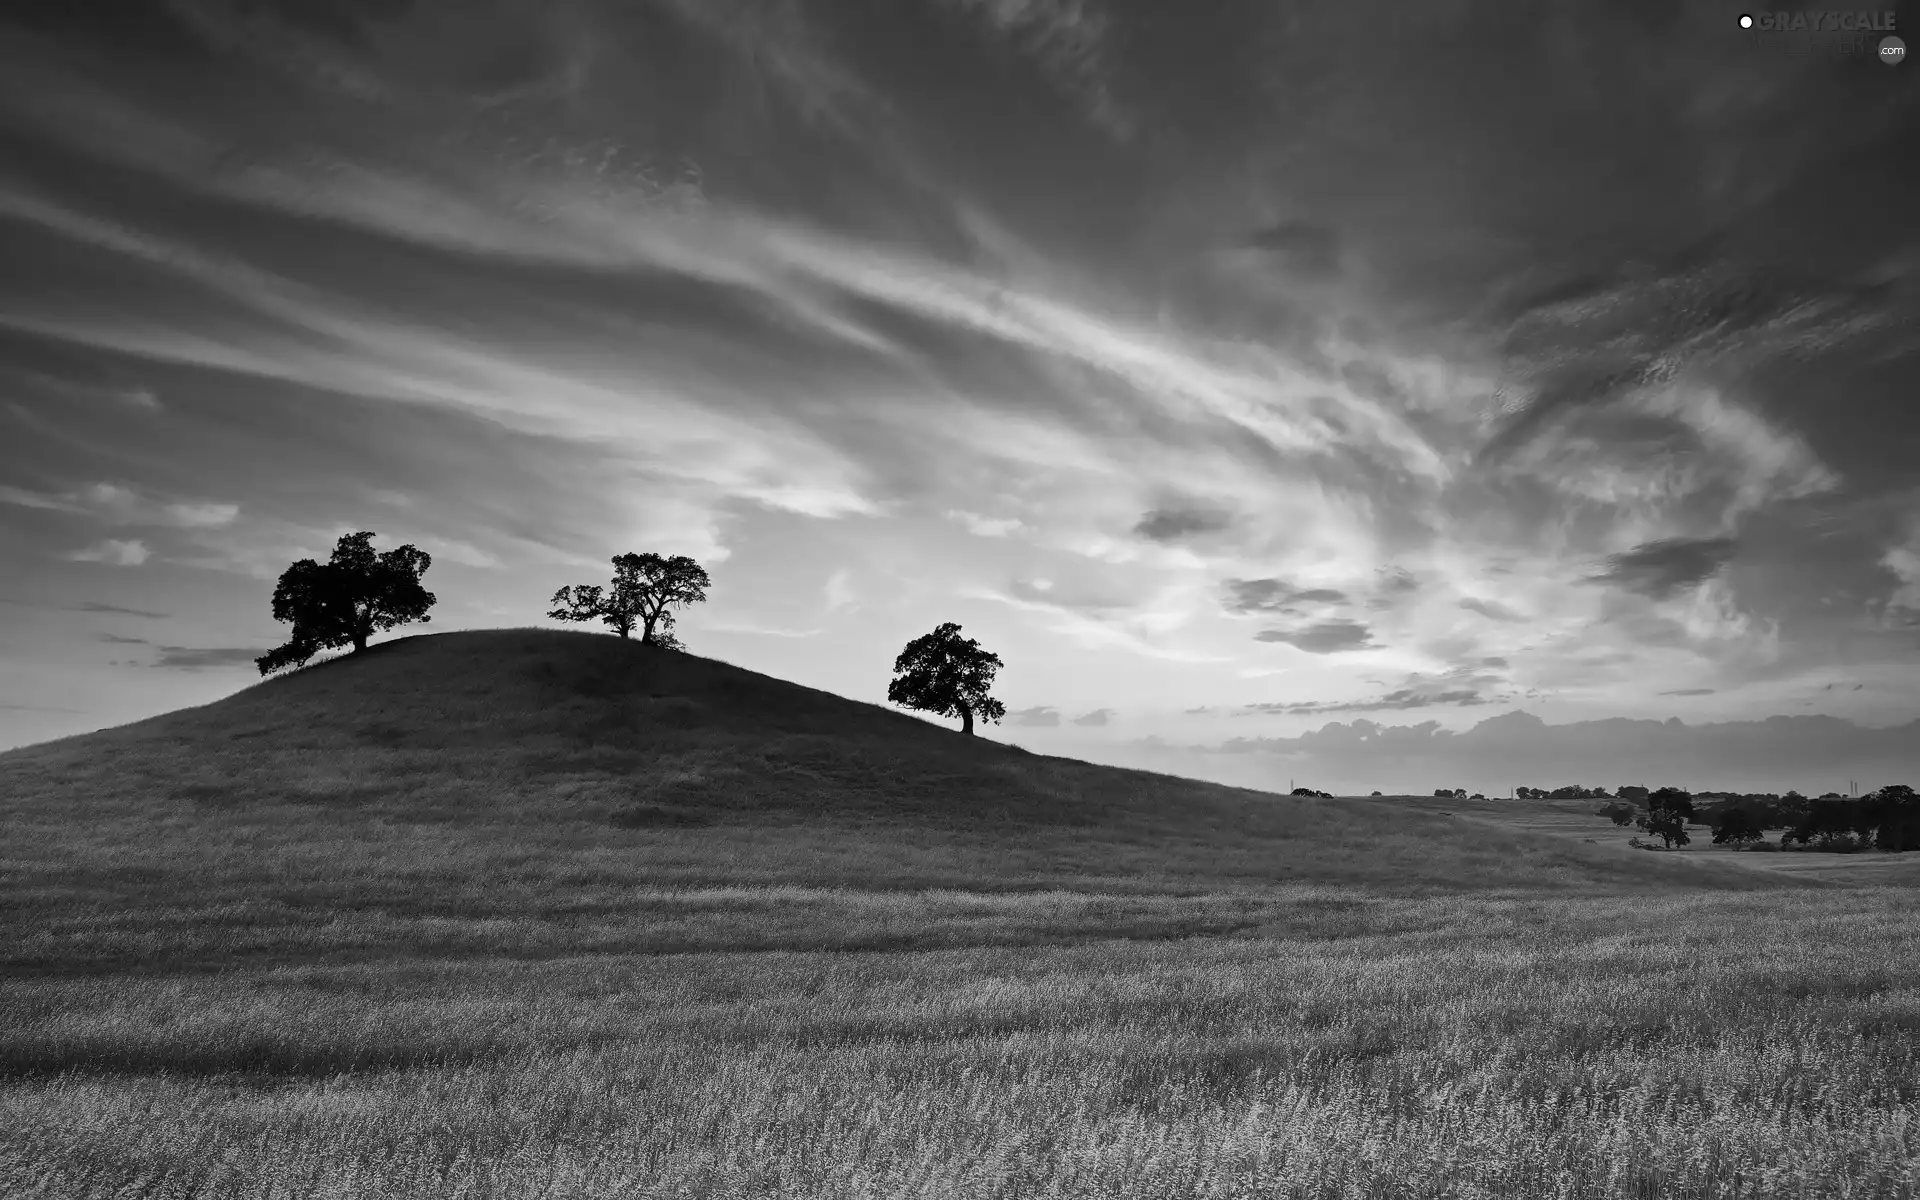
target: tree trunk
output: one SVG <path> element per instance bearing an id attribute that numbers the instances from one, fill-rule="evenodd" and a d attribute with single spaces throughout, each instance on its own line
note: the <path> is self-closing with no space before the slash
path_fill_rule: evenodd
<path id="1" fill-rule="evenodd" d="M 352 634 L 353 644 L 355 653 L 361 652 L 366 649 L 368 638 L 366 633 L 361 630 L 356 628 Z"/>
<path id="2" fill-rule="evenodd" d="M 974 735 L 974 727 L 973 718 L 970 708 L 963 701 L 958 704 L 963 722 L 963 733 L 970 736 Z"/>

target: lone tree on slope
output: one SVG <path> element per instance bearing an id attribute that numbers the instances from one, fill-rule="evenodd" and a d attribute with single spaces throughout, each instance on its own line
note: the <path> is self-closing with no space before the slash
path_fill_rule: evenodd
<path id="1" fill-rule="evenodd" d="M 320 651 L 351 644 L 355 653 L 365 649 L 370 636 L 405 622 L 428 622 L 427 612 L 437 598 L 421 586 L 420 577 L 431 565 L 431 556 L 409 544 L 378 554 L 371 547 L 372 532 L 364 531 L 342 536 L 325 565 L 306 558 L 295 562 L 280 576 L 272 598 L 273 618 L 293 625 L 289 643 L 255 659 L 262 676 L 284 667 L 303 664 Z"/>
<path id="2" fill-rule="evenodd" d="M 975 639 L 961 639 L 959 624 L 948 622 L 909 643 L 897 658 L 893 668 L 896 676 L 890 683 L 887 696 L 889 702 L 942 716 L 962 718 L 964 734 L 974 735 L 974 716 L 997 722 L 1007 713 L 1004 704 L 988 695 L 995 673 L 1004 665 L 998 655 L 982 650 Z"/>
<path id="3" fill-rule="evenodd" d="M 611 558 L 614 574 L 610 588 L 590 584 L 559 588 L 550 602 L 556 607 L 547 615 L 552 619 L 580 622 L 600 619 L 626 640 L 638 624 L 644 644 L 683 648 L 672 633 L 674 615 L 667 607 L 705 601 L 711 581 L 704 569 L 690 557 L 677 555 L 667 559 L 656 553 L 628 553 Z"/>

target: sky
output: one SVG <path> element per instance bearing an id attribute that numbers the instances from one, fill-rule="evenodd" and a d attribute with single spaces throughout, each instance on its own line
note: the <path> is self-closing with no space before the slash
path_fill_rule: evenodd
<path id="1" fill-rule="evenodd" d="M 1001 656 L 1006 722 L 982 733 L 1050 752 L 1337 789 L 1621 783 L 1628 768 L 1831 791 L 1862 770 L 1920 770 L 1920 361 L 1920 66 L 1882 64 L 1838 35 L 1740 30 L 1732 4 L 1141 0 L 21 0 L 0 23 L 0 748 L 90 730 L 216 699 L 258 680 L 251 659 L 285 639 L 268 603 L 278 572 L 358 529 L 429 552 L 434 630 L 540 624 L 559 585 L 604 581 L 618 552 L 693 555 L 714 584 L 677 630 L 692 652 L 879 703 L 902 645 L 948 620 Z"/>

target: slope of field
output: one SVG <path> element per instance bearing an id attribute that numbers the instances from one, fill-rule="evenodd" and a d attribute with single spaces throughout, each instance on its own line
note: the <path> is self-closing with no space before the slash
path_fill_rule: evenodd
<path id="1" fill-rule="evenodd" d="M 554 954 L 622 927 L 632 947 L 754 946 L 759 923 L 792 923 L 806 905 L 777 900 L 760 915 L 661 922 L 673 889 L 766 886 L 851 892 L 944 889 L 973 893 L 1057 889 L 1139 896 L 1284 884 L 1363 883 L 1390 890 L 1765 884 L 1738 870 L 1700 873 L 1526 833 L 1477 828 L 1368 801 L 1298 799 L 1039 756 L 709 660 L 581 632 L 493 631 L 406 638 L 256 686 L 213 705 L 0 755 L 0 817 L 9 827 L 5 892 L 12 929 L 0 958 L 10 970 L 83 970 L 133 962 L 217 961 L 242 955 L 299 955 L 368 953 L 402 943 L 421 953 L 480 940 L 502 952 Z M 815 908 L 806 919 L 827 944 L 943 944 L 966 937 L 963 920 L 827 917 Z M 1187 928 L 1164 914 L 1135 922 L 1141 935 Z M 1029 934 L 1082 929 L 1087 920 L 1058 914 Z"/>
<path id="2" fill-rule="evenodd" d="M 1920 1151 L 1920 897 L 1908 890 L 1822 887 L 1373 801 L 1294 799 L 1038 756 L 723 665 L 592 635 L 505 631 L 402 639 L 190 711 L 0 757 L 0 1195 L 218 1200 L 360 1196 L 728 1197 L 1437 1196 L 1909 1196 Z"/>

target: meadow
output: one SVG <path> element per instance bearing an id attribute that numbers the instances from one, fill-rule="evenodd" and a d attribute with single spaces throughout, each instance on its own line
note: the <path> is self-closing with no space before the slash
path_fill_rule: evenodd
<path id="1" fill-rule="evenodd" d="M 570 657 L 609 639 L 530 642 L 526 663 L 496 644 L 466 678 L 443 661 L 454 638 L 408 641 L 155 722 L 0 755 L 0 1194 L 11 1197 L 1915 1197 L 1920 1186 L 1920 893 L 1746 868 L 1737 855 L 1692 861 L 1364 800 L 1310 801 L 1089 766 L 976 743 L 891 713 L 765 690 L 722 665 L 658 658 L 611 688 L 600 664 L 569 676 Z M 606 704 L 625 714 L 583 740 L 561 735 Z M 367 690 L 370 673 L 413 663 L 390 684 Z"/>

